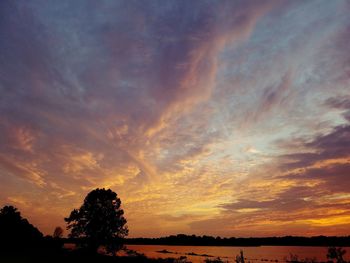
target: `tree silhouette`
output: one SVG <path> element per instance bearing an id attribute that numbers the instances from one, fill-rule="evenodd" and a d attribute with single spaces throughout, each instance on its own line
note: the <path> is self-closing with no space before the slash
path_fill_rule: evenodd
<path id="1" fill-rule="evenodd" d="M 63 234 L 64 231 L 61 227 L 57 226 L 54 231 L 53 236 L 53 238 L 59 239 L 57 238 L 62 238 Z"/>
<path id="2" fill-rule="evenodd" d="M 0 211 L 0 249 L 6 252 L 12 251 L 25 250 L 30 248 L 37 247 L 39 243 L 43 241 L 43 236 L 41 232 L 27 221 L 27 219 L 22 218 L 21 214 L 15 207 L 11 206 L 4 206 Z"/>
<path id="3" fill-rule="evenodd" d="M 86 197 L 83 204 L 79 209 L 75 209 L 71 212 L 69 217 L 64 219 L 68 224 L 67 229 L 71 229 L 70 237 L 80 238 L 86 242 L 82 244 L 92 252 L 97 252 L 97 250 L 101 245 L 105 247 L 108 252 L 112 252 L 113 254 L 121 248 L 123 238 L 128 235 L 128 229 L 126 225 L 126 220 L 123 215 L 124 211 L 120 208 L 121 202 L 116 193 L 111 190 L 99 189 L 97 188 L 89 193 Z"/>

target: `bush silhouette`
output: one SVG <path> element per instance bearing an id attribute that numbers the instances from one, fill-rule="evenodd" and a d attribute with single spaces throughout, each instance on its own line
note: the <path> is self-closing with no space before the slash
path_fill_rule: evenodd
<path id="1" fill-rule="evenodd" d="M 340 247 L 339 248 L 333 247 L 329 247 L 328 249 L 327 258 L 333 262 L 335 261 L 337 263 L 343 263 L 345 262 L 343 258 L 343 257 L 346 253 L 346 251 Z"/>
<path id="2" fill-rule="evenodd" d="M 97 250 L 101 245 L 105 247 L 108 252 L 114 253 L 122 248 L 122 240 L 128 233 L 128 229 L 126 225 L 126 220 L 123 215 L 124 211 L 120 208 L 121 202 L 116 193 L 110 190 L 100 189 L 95 189 L 87 195 L 82 206 L 78 209 L 74 209 L 71 213 L 69 217 L 64 219 L 68 224 L 67 229 L 71 229 L 70 237 L 79 238 L 83 241 L 83 246 L 87 248 L 90 252 L 97 252 Z"/>

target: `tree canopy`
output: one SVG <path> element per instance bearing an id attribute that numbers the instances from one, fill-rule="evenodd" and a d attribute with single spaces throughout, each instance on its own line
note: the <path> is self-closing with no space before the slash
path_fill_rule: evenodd
<path id="1" fill-rule="evenodd" d="M 122 239 L 128 235 L 128 229 L 126 225 L 127 221 L 124 217 L 124 212 L 121 208 L 121 202 L 116 193 L 109 189 L 101 189 L 97 188 L 89 193 L 86 197 L 83 204 L 79 209 L 75 209 L 71 212 L 69 217 L 64 218 L 68 225 L 67 228 L 71 230 L 70 237 L 77 238 L 81 238 L 85 241 L 84 245 L 90 250 L 96 252 L 99 246 L 105 246 L 108 252 L 115 252 L 122 247 Z"/>

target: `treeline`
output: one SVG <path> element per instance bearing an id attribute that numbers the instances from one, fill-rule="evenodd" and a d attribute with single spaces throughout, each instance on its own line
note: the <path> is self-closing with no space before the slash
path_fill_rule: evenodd
<path id="1" fill-rule="evenodd" d="M 21 255 L 39 252 L 42 254 L 44 252 L 53 253 L 61 249 L 63 245 L 63 240 L 49 236 L 44 237 L 42 233 L 26 219 L 22 217 L 20 212 L 15 207 L 11 206 L 5 206 L 0 209 L 0 254 L 23 254 Z"/>
<path id="2" fill-rule="evenodd" d="M 341 246 L 343 247 L 350 246 L 350 236 L 335 237 L 331 236 L 300 237 L 296 236 L 275 237 L 253 238 L 236 238 L 234 237 L 226 238 L 207 236 L 201 236 L 180 234 L 178 235 L 173 235 L 165 237 L 155 238 L 129 238 L 125 240 L 126 244 L 160 245 L 177 245 L 200 246 L 323 246 L 327 247 L 334 246 Z"/>

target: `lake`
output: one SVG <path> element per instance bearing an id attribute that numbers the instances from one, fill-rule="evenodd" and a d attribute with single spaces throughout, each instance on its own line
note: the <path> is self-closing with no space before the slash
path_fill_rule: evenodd
<path id="1" fill-rule="evenodd" d="M 326 257 L 328 248 L 326 247 L 315 247 L 293 246 L 272 246 L 250 247 L 239 247 L 205 246 L 177 246 L 155 245 L 127 245 L 127 248 L 142 253 L 151 258 L 161 258 L 186 256 L 190 262 L 203 262 L 206 257 L 204 256 L 199 256 L 187 255 L 190 253 L 194 253 L 198 255 L 202 255 L 204 254 L 212 256 L 211 259 L 214 257 L 219 257 L 224 261 L 233 262 L 241 250 L 243 250 L 246 260 L 252 262 L 286 262 L 286 257 L 290 259 L 290 254 L 297 255 L 299 259 L 312 258 L 316 258 L 318 262 L 327 261 Z M 345 256 L 345 260 L 350 260 L 350 247 L 346 247 L 347 253 Z M 156 251 L 162 251 L 162 249 L 173 253 L 160 253 Z"/>

